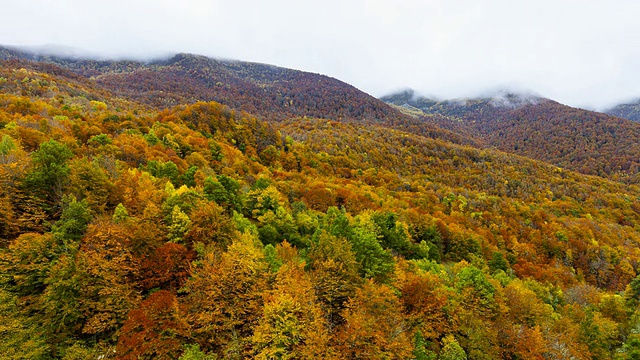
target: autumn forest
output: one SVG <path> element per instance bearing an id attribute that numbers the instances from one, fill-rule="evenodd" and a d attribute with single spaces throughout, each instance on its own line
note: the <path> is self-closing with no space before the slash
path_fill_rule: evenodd
<path id="1" fill-rule="evenodd" d="M 640 123 L 545 101 L 507 110 L 480 100 L 472 110 L 441 103 L 413 112 L 389 105 L 337 80 L 325 76 L 252 63 L 226 62 L 185 54 L 152 63 L 40 58 L 0 47 L 0 357 L 8 359 L 457 359 L 640 359 L 640 188 L 638 183 Z"/>

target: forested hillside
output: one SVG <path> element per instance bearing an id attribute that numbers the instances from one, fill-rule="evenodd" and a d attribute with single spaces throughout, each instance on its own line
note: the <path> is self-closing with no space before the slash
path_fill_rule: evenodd
<path id="1" fill-rule="evenodd" d="M 476 139 L 487 146 L 492 146 L 504 151 L 548 162 L 564 168 L 587 174 L 596 175 L 630 183 L 638 183 L 640 167 L 638 156 L 640 152 L 640 123 L 600 113 L 569 107 L 551 100 L 529 95 L 504 93 L 497 96 L 484 98 L 438 101 L 421 97 L 409 91 L 382 98 L 387 102 L 423 112 L 426 116 L 418 114 L 424 121 Z"/>
<path id="2" fill-rule="evenodd" d="M 640 187 L 575 172 L 521 156 L 463 145 L 392 121 L 346 121 L 315 117 L 313 113 L 286 113 L 272 123 L 216 102 L 176 99 L 176 105 L 163 109 L 145 99 L 144 91 L 117 89 L 117 76 L 87 75 L 51 64 L 16 60 L 0 62 L 0 355 L 10 359 L 215 359 L 219 358 L 298 359 L 636 359 L 640 354 Z"/>
<path id="3" fill-rule="evenodd" d="M 631 120 L 636 122 L 640 121 L 640 100 L 636 100 L 631 102 L 619 104 L 611 108 L 604 111 L 606 113 L 615 116 Z"/>
<path id="4" fill-rule="evenodd" d="M 256 63 L 213 59 L 191 54 L 178 54 L 170 58 L 148 62 L 132 61 L 101 61 L 63 58 L 52 56 L 42 56 L 0 46 L 0 59 L 15 60 L 13 67 L 24 67 L 46 72 L 56 72 L 66 71 L 91 80 L 102 88 L 109 90 L 116 96 L 133 100 L 148 107 L 162 109 L 180 104 L 190 104 L 200 101 L 216 101 L 239 111 L 246 111 L 266 121 L 273 122 L 299 116 L 323 118 L 344 122 L 375 124 L 413 132 L 425 136 L 444 139 L 455 143 L 477 145 L 474 140 L 406 115 L 383 102 L 341 81 L 322 75 Z M 35 62 L 24 60 L 40 60 Z"/>

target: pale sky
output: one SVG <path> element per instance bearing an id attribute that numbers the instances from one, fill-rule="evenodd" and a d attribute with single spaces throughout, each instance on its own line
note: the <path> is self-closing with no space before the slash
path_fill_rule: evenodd
<path id="1" fill-rule="evenodd" d="M 26 46 L 61 45 L 103 56 L 147 57 L 165 53 L 187 52 L 222 58 L 260 62 L 324 74 L 347 82 L 375 96 L 381 96 L 399 89 L 410 87 L 421 93 L 446 98 L 470 96 L 505 87 L 526 90 L 575 106 L 602 108 L 616 102 L 640 97 L 640 1 L 614 0 L 603 1 L 581 0 L 369 0 L 257 0 L 112 0 L 108 1 L 78 0 L 0 0 L 0 44 Z"/>

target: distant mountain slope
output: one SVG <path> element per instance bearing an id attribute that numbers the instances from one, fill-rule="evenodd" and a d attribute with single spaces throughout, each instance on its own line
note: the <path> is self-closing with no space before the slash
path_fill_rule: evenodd
<path id="1" fill-rule="evenodd" d="M 68 69 L 84 77 L 95 79 L 98 84 L 144 103 L 158 107 L 172 106 L 178 103 L 188 103 L 200 100 L 215 100 L 232 107 L 268 117 L 279 118 L 297 116 L 344 118 L 357 118 L 364 117 L 382 119 L 398 116 L 397 112 L 378 100 L 345 83 L 326 76 L 255 63 L 219 60 L 188 54 L 178 54 L 168 59 L 146 63 L 135 61 L 101 61 L 38 55 L 5 48 L 0 54 L 3 59 L 21 59 L 50 62 Z"/>
<path id="2" fill-rule="evenodd" d="M 640 99 L 627 103 L 619 104 L 611 108 L 604 111 L 607 114 L 623 118 L 637 122 L 640 122 Z"/>
<path id="3" fill-rule="evenodd" d="M 637 175 L 640 168 L 640 124 L 627 120 L 600 113 L 569 107 L 548 99 L 535 96 L 505 93 L 489 98 L 437 101 L 420 97 L 409 91 L 382 99 L 396 105 L 418 109 L 428 115 L 441 115 L 424 119 L 447 129 L 472 136 L 489 145 L 505 151 L 549 162 L 558 166 L 588 174 L 598 175 L 628 181 L 637 181 Z"/>
<path id="4" fill-rule="evenodd" d="M 191 54 L 178 54 L 170 58 L 146 63 L 138 61 L 103 61 L 40 55 L 0 46 L 0 59 L 26 62 L 22 66 L 31 67 L 37 70 L 57 73 L 68 70 L 87 79 L 121 97 L 156 108 L 163 108 L 200 101 L 216 101 L 237 110 L 245 111 L 271 121 L 277 121 L 298 117 L 322 118 L 350 122 L 361 122 L 386 126 L 460 144 L 480 145 L 473 140 L 411 117 L 348 84 L 327 76 L 263 64 L 237 61 L 219 60 Z M 53 69 L 50 65 L 56 65 L 60 70 Z"/>

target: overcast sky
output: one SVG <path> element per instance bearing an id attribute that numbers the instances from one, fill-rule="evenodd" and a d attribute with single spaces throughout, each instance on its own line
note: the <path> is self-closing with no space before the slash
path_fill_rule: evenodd
<path id="1" fill-rule="evenodd" d="M 152 56 L 163 53 L 188 52 L 217 57 L 260 62 L 325 74 L 347 82 L 375 96 L 380 96 L 402 88 L 411 87 L 424 94 L 445 98 L 469 96 L 505 87 L 531 91 L 574 106 L 601 108 L 616 102 L 640 97 L 640 1 L 612 0 L 458 0 L 328 0 L 316 1 L 294 0 L 114 0 L 106 1 L 76 0 L 1 0 L 0 44 L 34 46 L 52 44 L 81 49 L 100 55 L 138 57 Z"/>

